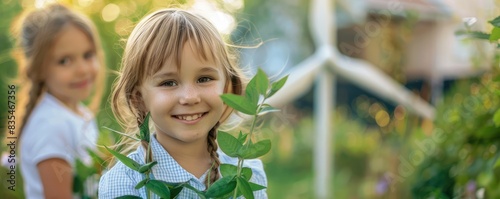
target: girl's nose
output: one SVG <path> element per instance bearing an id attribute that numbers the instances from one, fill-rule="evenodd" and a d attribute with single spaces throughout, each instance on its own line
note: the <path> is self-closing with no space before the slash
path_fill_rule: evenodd
<path id="1" fill-rule="evenodd" d="M 83 58 L 76 60 L 76 69 L 78 74 L 83 76 L 87 75 L 91 75 L 96 72 L 96 71 L 99 66 L 97 61 L 92 59 L 90 60 Z"/>
<path id="2" fill-rule="evenodd" d="M 91 64 L 84 59 L 78 59 L 76 63 L 76 70 L 79 75 L 85 75 L 91 71 L 92 69 L 92 64 Z"/>
<path id="3" fill-rule="evenodd" d="M 198 104 L 201 100 L 198 89 L 193 86 L 184 86 L 181 90 L 181 95 L 179 101 L 180 104 L 183 105 L 191 105 Z"/>

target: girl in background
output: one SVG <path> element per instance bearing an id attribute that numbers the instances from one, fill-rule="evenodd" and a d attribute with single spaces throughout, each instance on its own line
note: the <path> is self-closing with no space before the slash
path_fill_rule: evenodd
<path id="1" fill-rule="evenodd" d="M 208 20 L 195 14 L 177 9 L 162 9 L 151 14 L 142 19 L 132 32 L 127 42 L 122 62 L 121 75 L 115 85 L 112 96 L 112 107 L 115 115 L 123 125 L 130 136 L 134 137 L 149 111 L 154 128 L 149 142 L 135 143 L 137 150 L 127 155 L 142 165 L 145 161 L 148 144 L 151 148 L 152 160 L 159 163 L 152 168 L 153 178 L 172 183 L 187 183 L 199 190 L 205 190 L 208 184 L 212 184 L 220 178 L 219 165 L 223 163 L 237 165 L 237 159 L 229 157 L 217 149 L 216 134 L 218 126 L 228 118 L 233 110 L 224 104 L 219 96 L 224 93 L 243 94 L 242 75 L 220 34 Z M 144 179 L 143 175 L 119 162 L 102 176 L 99 185 L 99 198 L 114 198 L 126 195 L 135 195 L 143 198 L 147 197 L 145 188 L 135 189 L 136 184 Z M 244 166 L 252 169 L 253 173 L 251 181 L 267 187 L 267 181 L 261 160 L 245 160 Z M 198 198 L 195 192 L 184 188 L 177 198 Z M 254 192 L 256 198 L 268 198 L 264 189 Z"/>
<path id="2" fill-rule="evenodd" d="M 14 28 L 14 35 L 17 39 L 19 50 L 15 55 L 19 65 L 18 76 L 20 90 L 17 98 L 19 107 L 25 109 L 16 111 L 17 116 L 18 138 L 20 142 L 21 171 L 23 178 L 26 198 L 32 199 L 43 198 L 73 198 L 73 181 L 75 160 L 79 159 L 88 164 L 91 159 L 86 149 L 94 149 L 98 132 L 94 116 L 95 112 L 99 106 L 102 94 L 102 89 L 94 89 L 95 85 L 104 85 L 104 68 L 103 56 L 98 35 L 92 22 L 86 17 L 62 5 L 52 4 L 44 8 L 28 12 L 22 16 Z M 90 107 L 93 112 L 81 102 L 91 97 Z"/>

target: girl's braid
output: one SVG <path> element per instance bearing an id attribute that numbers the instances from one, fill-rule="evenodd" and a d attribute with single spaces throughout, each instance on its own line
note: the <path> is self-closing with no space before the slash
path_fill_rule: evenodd
<path id="1" fill-rule="evenodd" d="M 219 123 L 217 123 L 209 132 L 207 139 L 208 147 L 208 151 L 210 154 L 212 161 L 212 165 L 210 173 L 210 178 L 206 178 L 205 184 L 207 189 L 209 184 L 213 184 L 215 181 L 219 179 L 219 170 L 220 162 L 218 152 L 217 154 L 218 145 L 216 141 L 217 134 L 217 130 Z"/>

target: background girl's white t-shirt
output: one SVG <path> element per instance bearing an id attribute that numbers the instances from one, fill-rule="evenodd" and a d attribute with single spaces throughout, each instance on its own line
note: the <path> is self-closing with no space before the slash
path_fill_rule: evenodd
<path id="1" fill-rule="evenodd" d="M 37 167 L 37 164 L 45 160 L 53 158 L 59 158 L 64 160 L 74 168 L 76 158 L 80 159 L 83 163 L 88 164 L 92 161 L 86 149 L 95 150 L 98 130 L 93 115 L 84 105 L 80 104 L 79 109 L 84 116 L 79 115 L 73 112 L 62 104 L 58 99 L 48 93 L 44 93 L 39 103 L 34 109 L 29 118 L 26 124 L 20 140 L 21 173 L 23 177 L 25 194 L 28 199 L 44 199 L 43 187 Z M 61 170 L 56 164 L 53 169 L 59 169 L 58 173 L 61 175 L 69 175 L 73 176 L 74 172 Z"/>

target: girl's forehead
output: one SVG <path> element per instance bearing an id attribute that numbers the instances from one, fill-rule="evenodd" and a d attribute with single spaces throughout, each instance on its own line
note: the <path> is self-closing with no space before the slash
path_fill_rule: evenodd
<path id="1" fill-rule="evenodd" d="M 179 53 L 170 55 L 163 61 L 163 65 L 157 67 L 156 71 L 153 73 L 157 73 L 160 71 L 175 71 L 194 70 L 203 66 L 208 67 L 212 67 L 218 70 L 222 70 L 224 69 L 221 65 L 219 61 L 217 61 L 221 59 L 216 58 L 214 53 L 212 53 L 210 49 L 201 49 L 204 47 L 196 46 L 190 42 L 186 42 L 183 46 Z"/>
<path id="2" fill-rule="evenodd" d="M 73 24 L 68 24 L 60 29 L 56 34 L 50 46 L 50 50 L 53 57 L 59 57 L 65 55 L 82 51 L 95 50 L 95 46 L 93 41 L 89 34 L 79 27 Z"/>

